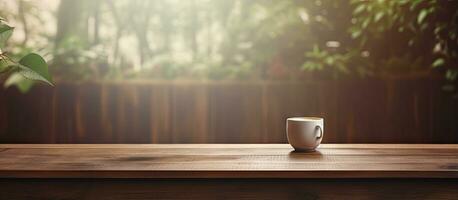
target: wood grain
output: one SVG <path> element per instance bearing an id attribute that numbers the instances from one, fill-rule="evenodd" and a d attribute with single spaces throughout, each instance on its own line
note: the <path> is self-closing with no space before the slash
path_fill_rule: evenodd
<path id="1" fill-rule="evenodd" d="M 190 144 L 182 145 L 178 144 L 158 145 L 80 145 L 76 144 L 68 145 L 31 145 L 7 144 L 0 146 L 0 177 L 19 178 L 413 178 L 458 178 L 458 145 L 419 145 L 397 144 L 376 145 L 364 144 L 357 145 L 323 144 L 318 151 L 310 153 L 297 153 L 287 144 L 238 144 L 234 145 L 226 144 Z"/>
<path id="2" fill-rule="evenodd" d="M 322 200 L 333 199 L 372 199 L 376 200 L 385 199 L 396 199 L 449 200 L 458 198 L 458 181 L 451 179 L 413 179 L 363 179 L 343 179 L 335 180 L 311 179 L 303 180 L 297 179 L 293 180 L 289 179 L 256 179 L 252 180 L 242 179 L 174 179 L 170 180 L 140 179 L 0 179 L 0 198 L 5 199 L 20 199 L 29 200 L 33 199 L 80 200 L 120 200 L 133 199 L 137 200 L 150 199 L 257 199 L 288 199 L 313 200 L 318 199 Z"/>

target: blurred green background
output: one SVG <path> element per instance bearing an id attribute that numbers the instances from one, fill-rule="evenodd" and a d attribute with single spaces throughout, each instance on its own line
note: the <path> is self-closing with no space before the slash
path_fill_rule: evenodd
<path id="1" fill-rule="evenodd" d="M 1 0 L 0 5 L 0 15 L 16 28 L 15 34 L 6 49 L 16 55 L 22 55 L 33 50 L 46 56 L 55 79 L 76 80 L 111 79 L 206 79 L 217 80 L 226 79 L 273 80 L 334 79 L 363 78 L 369 76 L 411 76 L 415 74 L 441 75 L 451 82 L 445 88 L 452 91 L 457 75 L 457 18 L 458 2 L 446 0 L 358 0 L 346 1 L 324 0 L 301 0 L 287 1 L 265 0 L 191 0 L 187 1 L 171 0 L 150 1 L 146 0 L 47 0 L 43 1 Z"/>

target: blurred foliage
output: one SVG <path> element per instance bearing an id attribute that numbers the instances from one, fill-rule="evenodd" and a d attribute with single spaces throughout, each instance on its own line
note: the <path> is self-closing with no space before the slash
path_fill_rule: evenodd
<path id="1" fill-rule="evenodd" d="M 353 50 L 343 53 L 333 53 L 330 51 L 320 50 L 318 46 L 315 46 L 312 51 L 306 52 L 306 59 L 307 61 L 303 64 L 302 69 L 308 71 L 319 71 L 326 72 L 322 74 L 330 76 L 335 79 L 339 78 L 339 76 L 345 76 L 356 75 L 360 77 L 364 77 L 370 75 L 372 70 L 371 64 L 369 59 L 363 53 L 358 52 L 360 51 Z"/>
<path id="2" fill-rule="evenodd" d="M 34 82 L 32 81 L 41 81 L 53 86 L 51 77 L 48 71 L 48 67 L 46 62 L 40 55 L 33 53 L 29 53 L 23 56 L 17 61 L 10 57 L 6 50 L 8 49 L 6 43 L 11 36 L 13 32 L 14 28 L 6 23 L 3 18 L 0 18 L 0 74 L 8 74 L 9 76 L 4 85 L 6 87 L 16 85 L 21 92 L 27 92 L 32 86 Z"/>
<path id="3" fill-rule="evenodd" d="M 57 67 L 54 70 L 56 74 L 65 77 L 69 80 L 74 80 L 87 79 L 93 76 L 98 77 L 98 75 L 103 66 L 106 66 L 107 60 L 105 53 L 101 46 L 91 46 L 86 49 L 84 42 L 80 40 L 80 38 L 72 36 L 73 37 L 67 37 L 60 41 L 56 46 L 53 53 L 54 57 L 53 65 Z"/>
<path id="4" fill-rule="evenodd" d="M 458 42 L 458 2 L 450 0 L 410 0 L 388 1 L 379 0 L 369 1 L 358 1 L 354 0 L 352 3 L 355 7 L 353 12 L 354 20 L 354 24 L 350 29 L 353 38 L 358 41 L 361 49 L 368 49 L 374 56 L 374 62 L 380 61 L 379 66 L 385 66 L 392 69 L 397 70 L 409 68 L 417 71 L 427 66 L 427 70 L 435 70 L 445 72 L 447 79 L 451 82 L 456 82 L 456 77 L 452 74 L 457 74 Z M 453 88 L 453 84 L 446 87 Z"/>
<path id="5" fill-rule="evenodd" d="M 452 84 L 456 84 L 457 74 L 457 32 L 458 2 L 450 0 L 355 0 L 348 1 L 330 0 L 302 0 L 288 1 L 266 0 L 191 0 L 187 1 L 171 0 L 150 1 L 144 0 L 66 0 L 56 1 L 56 21 L 36 20 L 38 9 L 33 3 L 17 0 L 18 13 L 0 11 L 23 27 L 28 43 L 32 43 L 37 34 L 45 35 L 50 46 L 37 46 L 51 54 L 52 71 L 57 78 L 68 80 L 101 79 L 232 79 L 281 79 L 285 80 L 311 78 L 335 79 L 340 78 L 357 78 L 371 76 L 409 76 L 417 74 L 443 74 Z M 32 30 L 34 22 L 53 23 L 56 28 L 55 34 Z"/>

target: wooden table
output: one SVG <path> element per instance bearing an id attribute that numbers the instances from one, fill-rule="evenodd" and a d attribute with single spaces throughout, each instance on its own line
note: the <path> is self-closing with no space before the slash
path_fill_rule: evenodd
<path id="1" fill-rule="evenodd" d="M 0 146 L 0 197 L 7 199 L 147 199 L 155 198 L 164 199 L 186 199 L 190 198 L 205 199 L 224 199 L 228 198 L 261 199 L 278 198 L 299 199 L 365 199 L 369 198 L 380 199 L 390 198 L 413 199 L 458 199 L 458 145 L 336 144 L 323 144 L 317 152 L 307 153 L 296 153 L 288 144 L 186 144 L 164 145 L 42 145 L 35 144 L 22 145 L 5 144 Z"/>

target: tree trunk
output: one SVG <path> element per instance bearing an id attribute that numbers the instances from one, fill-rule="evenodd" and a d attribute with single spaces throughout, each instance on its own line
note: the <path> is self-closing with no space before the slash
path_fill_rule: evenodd
<path id="1" fill-rule="evenodd" d="M 24 0 L 20 0 L 18 4 L 18 12 L 20 20 L 22 23 L 23 24 L 24 38 L 22 42 L 22 46 L 26 46 L 28 39 L 28 35 L 29 31 L 28 29 L 28 25 L 25 14 L 26 10 L 25 5 L 26 7 Z"/>
<path id="2" fill-rule="evenodd" d="M 80 0 L 76 1 L 72 0 L 61 0 L 58 10 L 57 15 L 57 30 L 55 40 L 55 45 L 58 46 L 61 42 L 67 38 L 72 36 L 81 37 L 81 39 L 86 40 L 85 36 L 87 32 L 87 27 L 85 27 L 84 16 L 84 5 L 87 0 Z"/>

